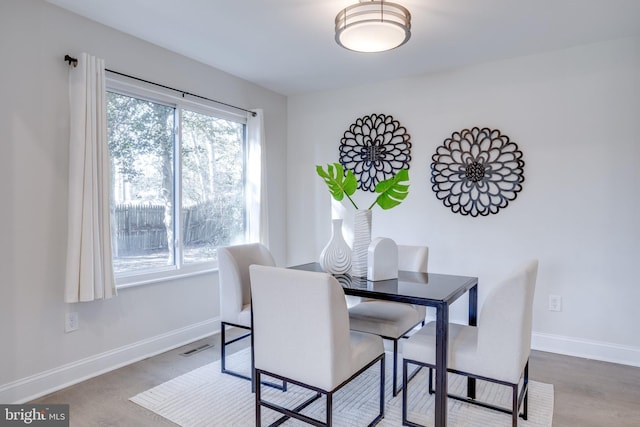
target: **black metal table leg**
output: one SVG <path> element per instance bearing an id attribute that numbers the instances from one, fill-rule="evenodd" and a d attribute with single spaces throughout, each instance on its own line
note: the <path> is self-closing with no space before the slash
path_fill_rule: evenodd
<path id="1" fill-rule="evenodd" d="M 468 324 L 471 326 L 477 326 L 477 293 L 478 289 L 477 284 L 469 290 L 468 315 Z M 472 399 L 475 399 L 476 395 L 476 382 L 475 378 L 467 377 L 467 396 Z"/>
<path id="2" fill-rule="evenodd" d="M 436 382 L 435 405 L 435 427 L 445 427 L 447 422 L 447 400 L 448 396 L 447 375 L 448 345 L 448 303 L 440 303 L 436 309 Z"/>

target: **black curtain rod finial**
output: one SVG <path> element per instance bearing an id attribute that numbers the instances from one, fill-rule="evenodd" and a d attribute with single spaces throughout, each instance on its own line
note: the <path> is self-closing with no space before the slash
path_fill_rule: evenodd
<path id="1" fill-rule="evenodd" d="M 66 56 L 65 54 L 64 61 L 68 62 L 70 66 L 77 67 L 78 62 L 77 58 L 74 58 L 67 54 Z"/>

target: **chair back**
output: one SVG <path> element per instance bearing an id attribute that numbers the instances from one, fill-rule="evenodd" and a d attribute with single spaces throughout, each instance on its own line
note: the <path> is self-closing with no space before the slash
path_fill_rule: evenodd
<path id="1" fill-rule="evenodd" d="M 531 343 L 533 301 L 537 275 L 538 261 L 533 259 L 491 290 L 485 300 L 478 319 L 478 352 L 491 362 L 483 367 L 490 372 L 482 372 L 487 376 L 513 382 L 517 382 L 521 375 L 525 364 L 530 354 Z"/>
<path id="2" fill-rule="evenodd" d="M 428 261 L 428 246 L 397 245 L 398 253 L 398 269 L 400 270 L 427 273 Z"/>
<path id="3" fill-rule="evenodd" d="M 259 369 L 299 381 L 326 390 L 331 390 L 351 375 L 351 359 L 349 319 L 343 290 L 335 278 L 329 274 L 255 265 L 250 267 L 252 293 L 254 348 L 255 367 Z"/>
<path id="4" fill-rule="evenodd" d="M 220 306 L 221 321 L 232 323 L 239 322 L 238 316 L 245 306 L 251 303 L 249 266 L 254 264 L 274 266 L 275 262 L 268 248 L 259 243 L 252 243 L 240 245 L 223 247 L 217 249 L 219 272 Z"/>

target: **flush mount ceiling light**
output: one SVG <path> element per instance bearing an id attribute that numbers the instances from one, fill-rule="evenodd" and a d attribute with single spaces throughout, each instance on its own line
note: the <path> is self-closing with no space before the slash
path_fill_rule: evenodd
<path id="1" fill-rule="evenodd" d="M 341 46 L 347 49 L 360 52 L 382 52 L 401 46 L 410 39 L 411 16 L 408 10 L 399 4 L 380 0 L 360 0 L 360 2 L 347 7 L 338 13 L 335 19 L 336 42 Z"/>

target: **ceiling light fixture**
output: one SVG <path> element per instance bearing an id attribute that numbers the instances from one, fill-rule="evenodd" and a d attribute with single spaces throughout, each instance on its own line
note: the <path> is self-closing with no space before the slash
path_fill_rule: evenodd
<path id="1" fill-rule="evenodd" d="M 399 4 L 382 0 L 360 0 L 360 2 L 347 7 L 338 13 L 335 19 L 335 39 L 338 44 L 347 49 L 360 52 L 380 52 L 390 50 L 405 44 L 411 36 L 411 16 L 409 11 Z"/>

